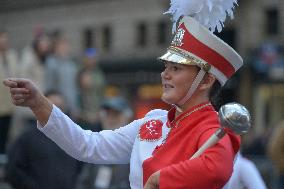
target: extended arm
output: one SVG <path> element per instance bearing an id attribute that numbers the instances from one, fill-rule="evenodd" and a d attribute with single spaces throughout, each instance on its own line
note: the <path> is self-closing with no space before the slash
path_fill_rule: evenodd
<path id="1" fill-rule="evenodd" d="M 138 130 L 141 120 L 137 120 L 129 124 L 114 131 L 110 130 L 106 130 L 99 132 L 93 132 L 88 130 L 84 130 L 70 119 L 69 117 L 64 114 L 54 105 L 52 112 L 48 121 L 45 126 L 38 125 L 39 129 L 47 136 L 63 149 L 70 155 L 75 158 L 80 160 L 92 163 L 129 163 L 131 153 L 133 144 L 137 135 Z"/>
<path id="2" fill-rule="evenodd" d="M 134 143 L 138 130 L 141 121 L 139 120 L 135 121 L 127 126 L 116 130 L 117 131 L 103 131 L 99 133 L 84 130 L 76 124 L 67 116 L 61 112 L 58 108 L 48 101 L 32 82 L 30 80 L 22 79 L 5 79 L 4 84 L 10 88 L 12 101 L 15 105 L 29 107 L 33 112 L 39 122 L 38 126 L 40 130 L 70 155 L 75 158 L 84 161 L 98 163 L 128 163 L 129 161 L 133 143 Z"/>

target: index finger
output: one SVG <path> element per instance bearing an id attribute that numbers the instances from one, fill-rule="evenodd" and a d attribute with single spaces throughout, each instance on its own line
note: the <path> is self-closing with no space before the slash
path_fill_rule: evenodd
<path id="1" fill-rule="evenodd" d="M 9 79 L 4 79 L 3 82 L 4 85 L 11 88 L 14 88 L 18 86 L 16 81 L 13 80 L 13 79 L 7 78 Z"/>
<path id="2" fill-rule="evenodd" d="M 5 79 L 3 83 L 5 84 L 3 85 L 5 85 L 12 88 L 17 87 L 21 87 L 26 85 L 29 81 L 28 79 L 22 78 L 8 78 L 6 79 Z"/>

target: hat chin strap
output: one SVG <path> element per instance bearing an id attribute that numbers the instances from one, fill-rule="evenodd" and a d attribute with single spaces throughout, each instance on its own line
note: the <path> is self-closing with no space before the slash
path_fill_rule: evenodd
<path id="1" fill-rule="evenodd" d="M 176 104 L 173 105 L 176 107 L 177 111 L 182 112 L 183 110 L 179 107 L 185 104 L 191 97 L 196 90 L 206 73 L 203 69 L 199 69 L 201 70 L 199 71 L 191 86 L 187 93 L 183 98 L 183 99 L 178 102 L 179 106 Z"/>

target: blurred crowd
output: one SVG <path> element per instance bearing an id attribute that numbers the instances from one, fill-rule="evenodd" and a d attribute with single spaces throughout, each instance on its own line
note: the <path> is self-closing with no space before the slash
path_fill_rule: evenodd
<path id="1" fill-rule="evenodd" d="M 82 52 L 80 57 L 76 59 L 71 55 L 69 40 L 60 32 L 48 33 L 38 27 L 34 34 L 34 38 L 32 42 L 20 52 L 16 52 L 13 48 L 9 46 L 9 34 L 3 30 L 0 31 L 0 80 L 9 77 L 18 77 L 27 78 L 33 81 L 47 97 L 52 102 L 83 128 L 94 131 L 100 131 L 103 129 L 116 129 L 134 119 L 132 109 L 125 97 L 118 95 L 115 96 L 106 94 L 106 80 L 104 74 L 97 64 L 97 50 L 94 48 L 87 48 Z M 130 188 L 128 179 L 129 169 L 129 165 L 100 165 L 96 166 L 86 163 L 79 162 L 69 156 L 50 140 L 37 130 L 36 125 L 36 121 L 31 111 L 26 108 L 13 106 L 10 101 L 10 96 L 7 90 L 0 84 L 0 159 L 5 166 L 0 172 L 1 181 L 9 182 L 9 188 L 20 189 L 89 189 L 101 188 L 125 189 Z"/>
<path id="2" fill-rule="evenodd" d="M 106 84 L 105 78 L 103 73 L 97 65 L 97 53 L 95 48 L 86 48 L 81 54 L 80 58 L 75 59 L 72 55 L 70 49 L 70 45 L 67 38 L 61 32 L 56 32 L 49 34 L 39 27 L 35 32 L 33 41 L 19 53 L 9 46 L 9 37 L 8 33 L 4 31 L 0 31 L 0 64 L 1 68 L 0 75 L 1 79 L 9 77 L 19 77 L 31 79 L 43 92 L 55 91 L 61 94 L 65 98 L 67 107 L 66 108 L 72 119 L 81 122 L 84 126 L 89 127 L 93 125 L 97 120 L 98 110 L 101 101 L 104 97 L 104 93 Z M 18 134 L 12 132 L 17 132 L 20 126 L 17 124 L 22 124 L 28 122 L 33 119 L 33 115 L 25 108 L 15 108 L 10 102 L 10 97 L 7 90 L 1 85 L 0 101 L 2 103 L 0 112 L 1 118 L 1 125 L 1 132 L 0 153 L 4 153 L 8 136 L 9 130 L 11 130 L 10 134 Z M 16 124 L 17 129 L 11 128 Z"/>
<path id="3" fill-rule="evenodd" d="M 111 96 L 106 94 L 105 89 L 107 85 L 104 74 L 97 64 L 98 58 L 96 48 L 85 48 L 77 60 L 72 56 L 68 40 L 61 32 L 48 33 L 39 28 L 34 32 L 33 41 L 20 52 L 16 52 L 9 44 L 9 35 L 5 30 L 0 30 L 0 80 L 9 77 L 21 77 L 31 79 L 44 92 L 46 96 L 82 128 L 97 131 L 104 129 L 115 129 L 130 122 L 133 118 L 133 110 L 124 96 Z M 36 129 L 36 121 L 30 111 L 25 108 L 14 107 L 10 102 L 9 92 L 1 83 L 0 88 L 0 160 L 5 162 L 5 175 L 0 170 L 0 179 L 7 181 L 11 188 L 18 189 L 117 189 L 130 188 L 128 179 L 129 169 L 128 165 L 94 165 L 80 162 L 70 157 Z M 284 126 L 283 121 L 274 130 L 270 129 L 245 141 L 242 147 L 242 156 L 256 160 L 256 165 L 268 187 L 275 188 L 284 188 Z M 265 74 L 267 64 L 260 64 L 256 64 L 251 67 L 261 74 Z M 266 47 L 263 60 L 271 61 L 274 57 L 272 49 Z M 255 170 L 255 165 L 248 163 Z M 274 72 L 280 71 L 276 66 Z M 272 175 L 276 173 L 276 178 Z"/>

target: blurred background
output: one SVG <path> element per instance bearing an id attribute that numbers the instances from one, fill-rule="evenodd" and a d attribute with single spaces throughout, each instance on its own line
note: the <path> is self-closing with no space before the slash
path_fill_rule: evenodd
<path id="1" fill-rule="evenodd" d="M 129 111 L 126 119 L 131 120 L 143 117 L 151 108 L 170 108 L 160 100 L 161 93 L 160 76 L 163 65 L 157 61 L 157 57 L 165 52 L 172 38 L 170 16 L 163 14 L 169 6 L 169 2 L 164 0 L 31 0 L 27 1 L 15 0 L 0 0 L 0 79 L 8 77 L 23 77 L 32 79 L 44 92 L 52 91 L 61 94 L 65 101 L 65 111 L 84 128 L 94 130 L 99 130 L 97 124 L 102 119 L 102 103 L 113 97 L 121 97 L 128 100 Z M 243 155 L 254 162 L 258 169 L 268 188 L 281 188 L 279 183 L 283 182 L 284 169 L 279 164 L 278 155 L 274 155 L 275 149 L 271 150 L 271 141 L 279 127 L 283 127 L 284 109 L 284 0 L 240 0 L 235 10 L 235 19 L 226 23 L 223 31 L 217 35 L 240 53 L 244 60 L 244 66 L 225 86 L 221 93 L 223 104 L 227 102 L 236 101 L 244 105 L 250 110 L 253 121 L 252 130 L 243 138 L 242 151 Z M 11 179 L 6 179 L 9 161 L 15 155 L 13 149 L 21 136 L 27 132 L 27 125 L 35 125 L 31 112 L 24 108 L 16 108 L 9 103 L 9 96 L 7 91 L 1 84 L 0 89 L 0 182 L 0 188 L 12 188 Z M 281 153 L 280 158 L 284 160 L 284 144 L 278 148 Z"/>

